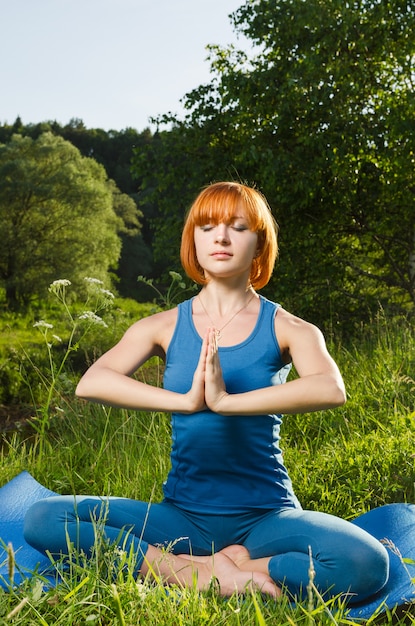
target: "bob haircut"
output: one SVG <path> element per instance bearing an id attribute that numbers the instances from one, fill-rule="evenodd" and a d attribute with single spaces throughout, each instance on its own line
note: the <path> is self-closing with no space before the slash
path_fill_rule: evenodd
<path id="1" fill-rule="evenodd" d="M 194 231 L 196 227 L 208 224 L 230 223 L 232 219 L 242 207 L 247 218 L 249 229 L 258 234 L 258 252 L 253 260 L 250 275 L 250 282 L 255 289 L 260 289 L 267 284 L 273 271 L 278 252 L 278 245 L 277 240 L 278 226 L 272 214 L 265 197 L 257 190 L 237 182 L 218 182 L 205 187 L 196 198 L 187 215 L 182 235 L 180 256 L 183 267 L 188 276 L 198 284 L 203 285 L 207 283 L 203 268 L 198 264 L 194 240 Z"/>

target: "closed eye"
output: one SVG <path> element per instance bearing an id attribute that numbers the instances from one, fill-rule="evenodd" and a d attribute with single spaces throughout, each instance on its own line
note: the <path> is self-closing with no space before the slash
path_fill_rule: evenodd
<path id="1" fill-rule="evenodd" d="M 248 230 L 248 227 L 245 225 L 236 224 L 232 224 L 232 228 L 237 231 L 243 231 Z"/>
<path id="2" fill-rule="evenodd" d="M 239 221 L 235 219 L 225 225 L 232 228 L 234 230 L 240 232 L 244 231 L 249 230 L 249 226 L 244 222 Z M 207 232 L 211 230 L 217 226 L 218 225 L 213 223 L 209 223 L 207 224 L 203 224 L 199 226 L 200 230 L 203 232 Z"/>

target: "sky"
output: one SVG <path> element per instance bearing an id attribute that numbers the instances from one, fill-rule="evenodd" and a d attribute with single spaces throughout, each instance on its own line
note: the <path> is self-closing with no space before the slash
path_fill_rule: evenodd
<path id="1" fill-rule="evenodd" d="M 86 127 L 119 130 L 131 127 L 139 131 L 152 127 L 148 118 L 171 111 L 180 116 L 184 113 L 180 100 L 188 92 L 211 79 L 206 45 L 236 43 L 243 48 L 243 40 L 238 39 L 228 15 L 244 4 L 244 0 L 0 0 L 1 29 L 0 44 L 0 123 L 12 124 L 19 115 L 25 124 L 54 120 L 63 125 L 73 118 L 81 119 Z"/>

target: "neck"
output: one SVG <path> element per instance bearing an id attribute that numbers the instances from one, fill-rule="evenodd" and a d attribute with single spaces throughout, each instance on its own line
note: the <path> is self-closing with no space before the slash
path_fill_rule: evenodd
<path id="1" fill-rule="evenodd" d="M 199 295 L 205 306 L 212 313 L 216 312 L 220 316 L 225 316 L 239 307 L 246 305 L 249 300 L 254 296 L 256 292 L 250 284 L 241 286 L 237 288 L 226 285 L 221 285 L 209 283 L 202 288 Z"/>

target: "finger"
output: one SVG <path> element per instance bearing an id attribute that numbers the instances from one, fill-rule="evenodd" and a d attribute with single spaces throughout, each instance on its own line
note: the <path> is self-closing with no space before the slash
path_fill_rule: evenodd
<path id="1" fill-rule="evenodd" d="M 218 353 L 218 333 L 215 328 L 214 330 L 213 337 L 213 351 L 215 355 Z"/>
<path id="2" fill-rule="evenodd" d="M 208 349 L 209 355 L 213 356 L 217 351 L 217 334 L 215 329 L 213 328 L 209 328 L 208 331 Z"/>
<path id="3" fill-rule="evenodd" d="M 206 360 L 208 352 L 208 347 L 209 343 L 208 334 L 206 334 L 203 339 L 197 367 L 197 370 L 205 371 Z"/>
<path id="4" fill-rule="evenodd" d="M 216 361 L 218 364 L 219 360 L 219 350 L 218 339 L 218 335 L 215 329 L 214 328 L 211 336 L 210 347 L 210 354 L 212 358 L 212 361 Z"/>

